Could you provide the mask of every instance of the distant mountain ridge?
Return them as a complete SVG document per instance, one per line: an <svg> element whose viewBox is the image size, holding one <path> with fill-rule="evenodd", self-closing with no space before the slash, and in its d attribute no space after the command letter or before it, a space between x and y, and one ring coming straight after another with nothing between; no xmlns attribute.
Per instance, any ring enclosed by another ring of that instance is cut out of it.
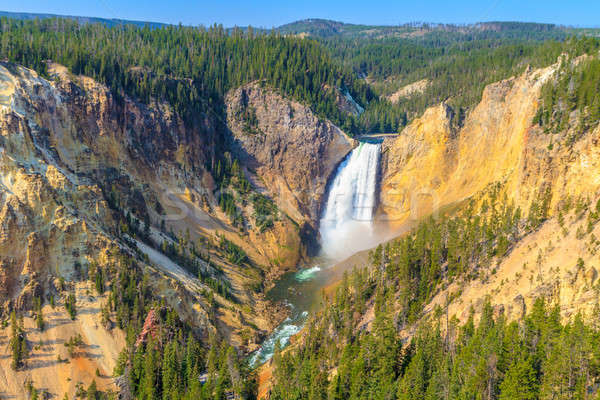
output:
<svg viewBox="0 0 600 400"><path fill-rule="evenodd" d="M118 25L133 25L141 27L147 26L153 28L158 28L170 25L163 23L147 21L140 21L111 18L90 17L82 16L60 15L56 14L44 13L11 12L6 11L0 11L0 17L5 17L24 20L56 18L66 18L75 20L82 24L93 23L101 23L110 27Z"/></svg>
<svg viewBox="0 0 600 400"><path fill-rule="evenodd" d="M561 38L570 34L585 32L588 35L600 36L600 28L575 28L563 25L532 22L502 21L492 21L467 24L449 24L422 22L413 22L395 25L380 25L356 24L318 18L309 18L281 25L272 29L257 27L252 27L255 32L268 32L273 30L283 34L305 34L316 37L325 38L340 36L348 38L365 37L379 38L394 36L408 36L425 31L441 31L465 33L486 32L533 32L542 33L553 38ZM0 17L5 17L24 20L36 19L59 18L72 19L84 24L91 23L101 23L111 27L118 25L133 25L143 27L158 28L174 24L149 21L128 20L124 19L66 15L47 13L36 13L0 11ZM236 26L227 28L228 30L239 29L246 30L247 27Z"/></svg>
<svg viewBox="0 0 600 400"><path fill-rule="evenodd" d="M571 34L580 33L582 28L575 28L562 25L543 23L529 22L495 21L481 22L470 24L444 24L421 22L415 22L396 25L372 25L354 24L322 19L305 19L286 24L275 29L281 33L288 34L305 34L311 36L323 38L341 37L350 39L359 38L413 37L436 32L449 32L467 34L495 33L501 36L510 36L511 34L535 36L535 39L562 39ZM599 29L592 29L596 34L600 33ZM586 29L588 35L591 29Z"/></svg>

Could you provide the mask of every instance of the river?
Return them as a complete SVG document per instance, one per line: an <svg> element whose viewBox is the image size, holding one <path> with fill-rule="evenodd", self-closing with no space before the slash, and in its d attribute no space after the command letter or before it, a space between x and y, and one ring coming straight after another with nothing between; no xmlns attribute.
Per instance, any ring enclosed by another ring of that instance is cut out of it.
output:
<svg viewBox="0 0 600 400"><path fill-rule="evenodd" d="M276 328L262 344L260 349L251 355L249 362L251 366L259 366L271 358L277 343L283 348L289 343L290 338L302 329L310 313L318 309L321 303L322 292L325 287L339 280L345 271L358 263L364 263L365 253L362 258L351 261L341 262L354 254L372 248L389 237L374 227L373 217L377 199L377 181L381 144L377 142L360 142L358 146L340 163L330 184L327 198L320 223L321 256L315 258L298 271L284 275L267 294L267 298L274 301L282 301L290 307L290 316Z"/></svg>

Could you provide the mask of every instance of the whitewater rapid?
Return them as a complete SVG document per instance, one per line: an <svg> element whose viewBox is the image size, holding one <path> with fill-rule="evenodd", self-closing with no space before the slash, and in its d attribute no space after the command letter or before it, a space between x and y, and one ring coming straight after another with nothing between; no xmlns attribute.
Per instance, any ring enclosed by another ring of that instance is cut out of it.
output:
<svg viewBox="0 0 600 400"><path fill-rule="evenodd" d="M376 193L378 169L381 148L381 144L361 142L338 167L335 177L330 186L327 199L320 223L321 248L324 255L337 259L348 257L358 251L372 247L376 238L373 237L372 225L373 215L377 198Z"/></svg>

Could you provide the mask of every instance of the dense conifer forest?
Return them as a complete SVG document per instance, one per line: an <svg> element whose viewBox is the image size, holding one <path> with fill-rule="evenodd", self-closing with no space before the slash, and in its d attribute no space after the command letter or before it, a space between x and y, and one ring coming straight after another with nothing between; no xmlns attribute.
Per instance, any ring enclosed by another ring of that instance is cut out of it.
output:
<svg viewBox="0 0 600 400"><path fill-rule="evenodd" d="M420 114L428 107L446 100L461 116L480 100L484 87L490 83L523 73L527 67L536 68L555 63L561 54L566 53L573 57L592 52L599 47L599 40L592 38L582 38L570 37L563 40L548 40L493 38L447 33L443 35L439 33L429 39L356 39L352 40L324 39L319 40L331 53L333 58L354 71L360 76L364 76L373 81L372 85L380 100L372 103L360 120L361 126L368 131L383 131L392 132L402 128L409 121ZM423 91L399 99L395 105L383 98L403 86L425 79L430 83Z"/></svg>
<svg viewBox="0 0 600 400"><path fill-rule="evenodd" d="M521 320L510 322L486 302L480 316L461 322L444 314L443 307L425 311L424 306L451 283L465 284L495 274L495 266L521 238L539 228L549 215L552 193L542 184L526 214L507 199L501 185L492 185L483 195L466 201L438 219L427 218L407 234L371 251L369 265L345 274L332 298L323 298L324 308L309 320L300 341L288 351L276 351L273 360L274 383L270 399L590 399L600 380L600 319L576 315L567 322L561 320L558 306L541 297ZM322 118L327 118L351 134L398 131L429 106L446 100L459 114L459 121L480 98L484 85L525 71L529 67L539 67L586 54L598 54L600 40L573 36L574 31L533 24L504 25L500 30L465 31L455 27L414 35L424 27L408 26L378 37L359 35L361 29L322 22L272 31L196 27L83 24L68 19L18 20L0 18L0 58L30 67L49 79L47 60L65 65L71 73L88 75L109 86L119 102L125 94L141 102L167 101L189 126L198 123L209 113L224 122L224 99L228 90L256 80L310 106ZM114 372L138 399L224 399L233 394L245 399L256 398L256 375L234 348L213 333L200 332L150 291L149 276L138 264L144 255L114 251L107 266L90 265L88 278L98 293L110 293L102 311L102 324L109 329L118 328L126 332L126 343ZM564 62L554 79L543 86L539 110L534 120L548 136L569 129L570 144L600 121L600 61L595 57L584 57L576 64ZM136 238L156 248L212 289L201 293L207 300L209 318L218 311L214 296L238 302L228 282L220 279L220 267L189 238L171 233L173 241L152 242L149 224L122 212L115 190L105 197L118 218L120 239ZM262 233L284 216L272 199L254 192L238 162L227 152L214 163L212 173L220 189L233 189L253 207L252 223ZM21 315L11 314L8 343L14 369L21 369L27 356L27 338ZM560 213L587 217L591 226L600 220L600 205L582 198L560 203ZM250 256L240 247L220 235L218 243L210 244L232 264L252 270ZM233 196L224 191L217 201L233 226L244 232L245 222ZM386 97L400 86L423 79L432 81L424 90L392 104ZM332 87L349 94L366 110L360 116L341 111ZM76 296L61 286L60 292L70 318L77 320ZM81 398L114 398L114 393L100 393L94 384L81 389ZM34 306L37 330L45 329L41 303ZM370 332L360 321L369 307L374 311ZM247 133L256 135L255 116L248 115ZM73 353L81 342L75 337L64 345ZM294 35L313 28L313 39ZM212 275L201 269L201 263L214 270ZM263 292L262 281L253 291Z"/></svg>
<svg viewBox="0 0 600 400"><path fill-rule="evenodd" d="M550 193L542 189L537 196L527 216L500 196L500 186L493 186L482 200L472 200L453 216L424 221L407 236L378 247L371 255L371 267L346 273L332 299L325 298L323 310L309 322L301 342L291 351L276 353L274 357L275 382L271 399L579 399L591 398L588 391L600 377L599 318L585 319L577 314L567 323L561 322L559 307L540 297L522 320L509 322L504 314L485 304L477 321L472 313L466 322L461 323L454 317L446 315L443 307L438 306L426 313L423 305L450 282L468 283L495 273L494 265L520 237L536 229L547 218ZM561 212L574 214L597 220L600 204L595 209L583 199L563 204ZM375 311L368 331L363 319L370 306ZM397 333L411 327L408 337Z"/></svg>
<svg viewBox="0 0 600 400"><path fill-rule="evenodd" d="M288 95L312 106L315 112L354 133L359 132L352 116L342 112L335 105L335 93L323 89L325 85L347 91L361 104L368 104L373 98L373 94L365 83L332 62L327 52L314 41L282 36L278 34L254 34L252 30L228 32L219 25L207 29L175 26L154 29L129 25L110 27L100 24L80 25L76 22L64 19L54 19L23 21L1 18L0 57L32 68L46 74L46 59L67 66L72 73L88 75L107 85L116 93L126 93L147 103L154 99L168 101L189 124L199 119L203 113L212 112L223 115L222 100L227 90L251 81L261 80Z"/></svg>
<svg viewBox="0 0 600 400"><path fill-rule="evenodd" d="M378 101L372 102L360 120L360 128L370 132L394 132L400 129L430 106L446 100L461 116L480 100L483 89L487 84L522 73L528 66L534 68L553 64L563 52L575 56L598 49L597 30L581 30L548 24L499 22L490 22L466 26L437 24L417 23L395 26L372 26L345 24L333 21L312 19L281 26L278 31L291 34L307 33L329 51L333 59L369 81L379 97ZM417 93L400 99L397 104L392 104L384 98L403 86L426 78L430 82L422 93Z"/></svg>
<svg viewBox="0 0 600 400"><path fill-rule="evenodd" d="M259 80L308 105L321 117L328 118L351 134L370 132L396 132L431 105L447 100L462 115L478 101L486 84L523 72L527 66L537 67L552 64L564 51L575 56L599 47L596 39L569 39L564 31L524 24L498 32L465 33L451 29L434 30L423 36L410 37L356 38L320 37L305 39L272 31L245 29L227 30L220 26L200 27L167 26L155 28L126 25L82 24L68 19L18 20L1 17L0 22L0 57L32 68L45 75L47 71L46 61L51 60L67 66L71 72L90 76L109 86L116 95L125 93L146 103L154 99L168 101L189 124L199 120L208 112L223 116L223 95L230 89L251 81ZM425 78L434 82L422 93L404 98L392 105L385 97L398 87ZM366 111L358 117L340 110L336 105L336 93L325 88L336 88L351 95ZM364 75L373 81L372 88L362 79Z"/></svg>
<svg viewBox="0 0 600 400"><path fill-rule="evenodd" d="M541 298L522 321L508 322L504 316L495 316L493 308L486 304L477 324L472 316L463 325L452 319L447 332L444 319L439 315L432 321L420 326L408 343L402 344L397 335L386 289L378 288L376 292L376 313L372 334L352 335L343 330L334 330L334 335L326 334L330 324L347 322L344 316L348 315L344 303L329 309L323 321L312 326L301 349L295 353L278 354L274 357L276 382L271 399L505 399L589 399L588 387L598 379L600 357L598 321L586 324L580 314L569 323L561 323L558 308L549 306ZM360 287L345 287L351 291L346 300L356 301ZM331 380L327 371L334 366L336 371Z"/></svg>

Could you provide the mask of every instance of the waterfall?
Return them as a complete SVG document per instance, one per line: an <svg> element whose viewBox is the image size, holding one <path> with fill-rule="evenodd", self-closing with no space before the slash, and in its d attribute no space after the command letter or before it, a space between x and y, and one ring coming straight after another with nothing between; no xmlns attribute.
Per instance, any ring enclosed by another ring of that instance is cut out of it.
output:
<svg viewBox="0 0 600 400"><path fill-rule="evenodd" d="M291 307L290 315L262 344L260 348L250 358L250 366L260 365L270 359L278 342L282 348L288 343L291 336L299 332L308 317L311 306L320 296L322 287L335 276L335 268L328 268L334 266L337 260L350 256L355 252L373 247L379 243L372 226L373 215L376 203L377 176L381 144L360 143L345 159L339 166L331 183L320 223L320 231L323 256L316 258L310 266L294 273L284 276L267 295L271 300L285 299Z"/></svg>
<svg viewBox="0 0 600 400"><path fill-rule="evenodd" d="M377 176L381 145L361 142L339 166L330 187L325 207L320 224L321 245L323 254L337 259L349 256L355 252L366 249L376 244L373 236L372 227L373 212L376 205L376 194Z"/></svg>

